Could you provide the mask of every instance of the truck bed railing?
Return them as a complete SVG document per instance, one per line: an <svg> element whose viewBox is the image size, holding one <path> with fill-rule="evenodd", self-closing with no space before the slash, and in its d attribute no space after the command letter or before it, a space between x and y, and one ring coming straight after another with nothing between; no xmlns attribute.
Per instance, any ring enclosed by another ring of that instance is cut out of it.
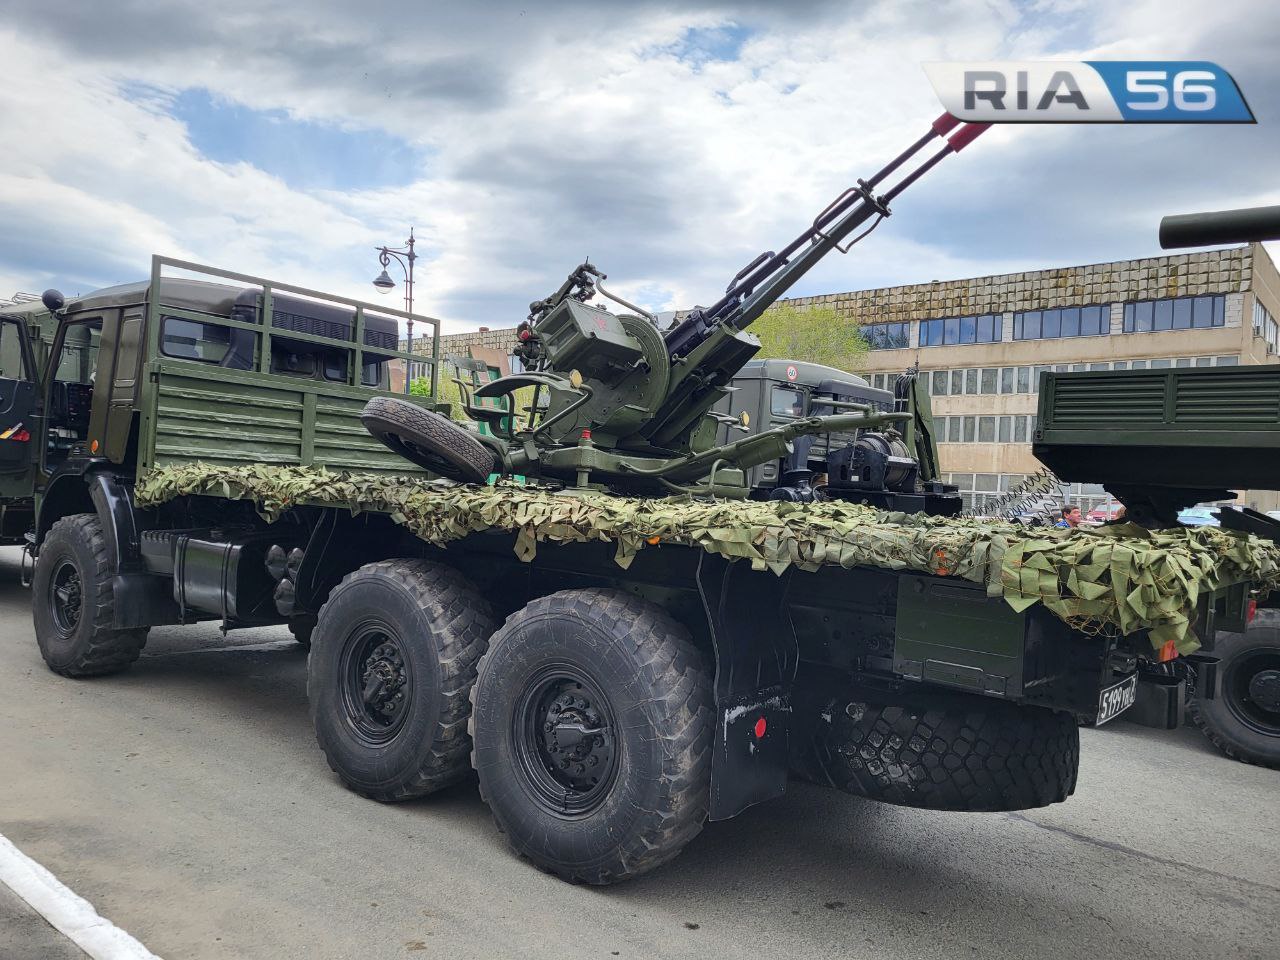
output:
<svg viewBox="0 0 1280 960"><path fill-rule="evenodd" d="M152 259L148 305L149 356L161 356L161 316L177 317L232 330L246 330L256 335L254 368L263 374L271 373L271 342L274 335L293 342L311 343L348 352L349 359L344 382L353 387L367 387L361 380L365 353L405 361L405 393L409 391L414 364L424 364L430 369L430 396L437 397L440 359L440 321L435 318L295 285L188 261L156 255ZM215 278L259 290L261 294L261 323L252 323L220 315L164 304L162 280L176 278L164 276L165 267L194 274L201 278ZM331 337L274 325L273 302L277 293L301 297L327 305L340 305L354 311L350 337ZM397 349L370 346L365 341L366 313L425 324L430 328L432 347L430 355L398 350L399 334L397 329Z"/></svg>

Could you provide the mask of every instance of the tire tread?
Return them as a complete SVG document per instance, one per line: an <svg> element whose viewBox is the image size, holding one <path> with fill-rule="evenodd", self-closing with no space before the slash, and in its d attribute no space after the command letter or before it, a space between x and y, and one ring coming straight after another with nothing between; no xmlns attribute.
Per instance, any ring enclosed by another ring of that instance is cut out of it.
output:
<svg viewBox="0 0 1280 960"><path fill-rule="evenodd" d="M510 616L494 637L480 667L482 674L489 659L500 655L502 638L527 618L549 613L603 626L613 636L630 643L638 656L637 664L663 713L656 728L665 746L661 796L650 812L652 825L618 844L612 858L588 870L566 869L540 862L534 850L522 849L504 829L495 811L494 820L519 854L540 869L574 883L609 884L653 870L674 858L701 830L706 820L715 720L710 681L700 653L685 628L654 604L622 591L602 587L562 591L539 598ZM493 812L493 804L481 777L480 794ZM474 745L475 708L469 720ZM480 684L472 688L473 701Z"/></svg>
<svg viewBox="0 0 1280 960"><path fill-rule="evenodd" d="M148 628L116 629L112 627L114 620L113 568L111 547L106 538L100 519L95 514L79 514L65 517L55 522L45 540L46 547L51 539L64 538L73 542L79 540L88 547L93 563L93 570L82 571L82 590L87 601L82 615L90 618L94 629L87 645L73 663L60 667L50 665L50 669L59 674L71 678L103 675L120 671L137 660L146 642ZM33 603L43 603L42 591L33 591Z"/></svg>
<svg viewBox="0 0 1280 960"><path fill-rule="evenodd" d="M434 626L433 635L436 640L442 705L432 748L421 767L394 789L375 792L360 789L345 779L338 760L323 736L317 739L331 769L358 793L372 799L393 802L427 795L464 779L470 772L471 741L467 721L471 708L470 695L478 663L496 623L489 605L472 582L447 565L422 559L394 559L370 563L347 575L333 593L365 578L386 577L409 590ZM308 690L313 724L317 724L317 697L309 671Z"/></svg>

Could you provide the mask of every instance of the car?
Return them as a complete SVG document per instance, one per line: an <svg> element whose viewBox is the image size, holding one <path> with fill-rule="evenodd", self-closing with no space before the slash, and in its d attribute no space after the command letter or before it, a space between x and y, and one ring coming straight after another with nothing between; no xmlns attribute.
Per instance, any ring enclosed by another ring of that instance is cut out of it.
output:
<svg viewBox="0 0 1280 960"><path fill-rule="evenodd" d="M1120 515L1124 508L1122 504L1116 501L1107 501L1088 511L1084 518L1086 522L1095 523L1104 523L1116 520Z"/></svg>
<svg viewBox="0 0 1280 960"><path fill-rule="evenodd" d="M1216 510L1222 509L1217 505L1199 505L1179 511L1178 517L1179 521L1183 526L1220 526L1219 521L1215 515Z"/></svg>

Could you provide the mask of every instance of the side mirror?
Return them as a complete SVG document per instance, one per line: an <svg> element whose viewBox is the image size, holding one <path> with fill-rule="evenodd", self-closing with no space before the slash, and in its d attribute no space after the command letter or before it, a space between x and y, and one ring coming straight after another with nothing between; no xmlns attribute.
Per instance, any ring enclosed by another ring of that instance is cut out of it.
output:
<svg viewBox="0 0 1280 960"><path fill-rule="evenodd" d="M65 304L65 298L61 292L51 288L44 291L41 297L41 301L45 307L53 313L56 313L64 308Z"/></svg>

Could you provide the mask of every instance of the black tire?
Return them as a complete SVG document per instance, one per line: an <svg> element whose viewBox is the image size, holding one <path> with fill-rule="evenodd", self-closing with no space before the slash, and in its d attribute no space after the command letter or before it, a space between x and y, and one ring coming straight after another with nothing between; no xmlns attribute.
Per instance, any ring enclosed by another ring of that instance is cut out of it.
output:
<svg viewBox="0 0 1280 960"><path fill-rule="evenodd" d="M114 608L112 551L97 515L83 514L62 518L53 525L40 548L32 584L33 616L38 647L47 665L53 672L69 677L103 675L124 669L138 658L147 638L147 628L113 629Z"/></svg>
<svg viewBox="0 0 1280 960"><path fill-rule="evenodd" d="M468 776L470 744L467 722L477 663L496 624L487 602L470 582L447 566L417 558L370 563L347 576L333 591L319 613L308 663L308 698L318 741L331 767L353 791L380 801L397 801L428 794Z"/></svg>
<svg viewBox="0 0 1280 960"><path fill-rule="evenodd" d="M312 642L312 637L316 624L316 619L312 617L298 617L289 621L288 628L292 636L299 646L306 650L310 650Z"/></svg>
<svg viewBox="0 0 1280 960"><path fill-rule="evenodd" d="M1267 610L1260 612L1244 633L1218 632L1212 654L1220 658L1217 668L1218 689L1212 699L1203 699L1193 685L1188 691L1187 712L1192 720L1216 747L1229 757L1244 762L1280 769L1280 614Z"/></svg>
<svg viewBox="0 0 1280 960"><path fill-rule="evenodd" d="M494 637L482 661L473 694L472 737L481 794L513 849L539 867L572 882L608 884L647 872L672 859L699 833L707 815L715 718L710 678L687 631L659 607L619 590L586 589L564 591L536 600L510 617ZM538 720L556 716L554 731ZM547 764L553 759L567 767L562 771Z"/></svg>
<svg viewBox="0 0 1280 960"><path fill-rule="evenodd" d="M470 433L447 418L413 403L392 397L375 397L366 404L361 415L361 422L367 431L397 454L440 476L466 483L484 483L495 470L495 455Z"/></svg>
<svg viewBox="0 0 1280 960"><path fill-rule="evenodd" d="M856 697L839 699L824 710L813 747L804 755L801 768L807 777L853 794L894 804L937 810L970 811L1009 811L1039 807L1063 801L1074 792L1079 764L1079 733L1073 716L1039 707L1020 706L984 697L943 691L890 693L868 691Z"/></svg>

